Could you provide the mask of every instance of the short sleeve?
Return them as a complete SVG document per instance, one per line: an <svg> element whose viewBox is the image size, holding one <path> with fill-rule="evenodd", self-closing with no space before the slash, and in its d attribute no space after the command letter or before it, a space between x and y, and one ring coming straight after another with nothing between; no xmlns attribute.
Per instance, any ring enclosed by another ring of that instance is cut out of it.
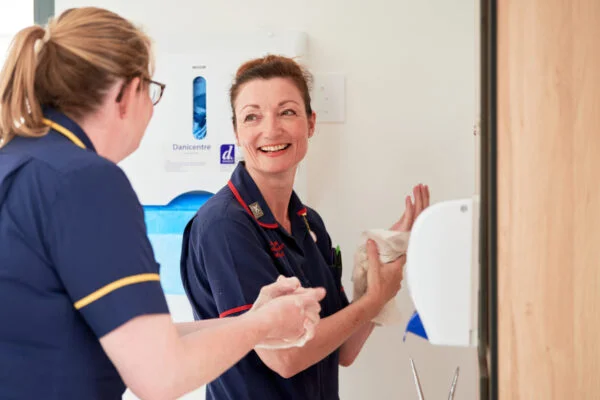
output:
<svg viewBox="0 0 600 400"><path fill-rule="evenodd" d="M182 259L182 266L185 270L183 274L186 291L199 318L225 317L239 314L251 308L263 286L273 283L280 274L251 222L240 221L224 217L205 223L197 219L189 226L183 245L186 259Z"/></svg>
<svg viewBox="0 0 600 400"><path fill-rule="evenodd" d="M53 205L47 226L49 241L49 251L57 272L75 308L79 310L90 327L99 338L137 316L143 315L168 313L168 307L159 280L159 271L146 231L142 208L127 178L120 168L112 164L104 163L86 167L69 173L60 187Z"/></svg>

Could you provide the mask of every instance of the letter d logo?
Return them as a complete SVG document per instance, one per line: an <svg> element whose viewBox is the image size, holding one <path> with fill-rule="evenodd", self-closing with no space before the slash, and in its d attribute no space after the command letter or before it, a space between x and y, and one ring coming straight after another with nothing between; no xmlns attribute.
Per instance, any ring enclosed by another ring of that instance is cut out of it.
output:
<svg viewBox="0 0 600 400"><path fill-rule="evenodd" d="M226 145L221 145L220 150L220 163L223 164L234 164L235 162L235 148L233 144L224 144Z"/></svg>

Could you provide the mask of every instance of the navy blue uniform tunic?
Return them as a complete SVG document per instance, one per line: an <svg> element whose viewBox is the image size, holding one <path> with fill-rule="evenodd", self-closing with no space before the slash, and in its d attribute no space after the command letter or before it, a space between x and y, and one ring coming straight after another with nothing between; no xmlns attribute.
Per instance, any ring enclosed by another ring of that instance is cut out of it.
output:
<svg viewBox="0 0 600 400"><path fill-rule="evenodd" d="M294 192L288 205L291 224L291 235L278 224L253 180L241 162L226 186L206 202L187 226L184 233L181 264L182 280L197 319L202 319L238 315L251 308L263 286L273 283L280 275L298 277L304 287L323 287L328 291L321 303L323 319L349 305L341 284L341 263L334 262L335 252L323 221L315 211L303 205ZM268 400L272 399L301 400L325 400L338 399L338 383L339 353L335 351L318 363L288 379L283 378L264 364L256 353L253 351L233 367L207 386L206 399L225 400ZM316 235L316 243L309 231Z"/></svg>
<svg viewBox="0 0 600 400"><path fill-rule="evenodd" d="M159 281L159 269L146 233L142 208L126 176L118 166L97 154L91 141L76 123L56 110L45 109L46 123L53 127L48 134L40 138L15 137L0 149L0 304L0 400L20 399L92 400L121 399L125 386L117 371L101 347L99 339L136 316L169 312Z"/></svg>

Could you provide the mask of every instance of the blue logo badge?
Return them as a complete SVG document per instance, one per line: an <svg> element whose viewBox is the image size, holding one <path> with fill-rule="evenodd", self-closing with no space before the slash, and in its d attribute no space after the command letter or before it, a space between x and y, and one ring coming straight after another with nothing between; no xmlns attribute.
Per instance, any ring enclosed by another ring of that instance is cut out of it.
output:
<svg viewBox="0 0 600 400"><path fill-rule="evenodd" d="M225 144L220 146L220 163L223 164L235 164L235 146L232 144Z"/></svg>

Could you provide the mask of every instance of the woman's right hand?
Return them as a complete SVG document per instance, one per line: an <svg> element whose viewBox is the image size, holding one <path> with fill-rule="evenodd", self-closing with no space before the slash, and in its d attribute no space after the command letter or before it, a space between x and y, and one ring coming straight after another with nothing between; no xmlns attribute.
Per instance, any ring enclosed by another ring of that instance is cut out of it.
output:
<svg viewBox="0 0 600 400"><path fill-rule="evenodd" d="M302 288L297 278L286 278L280 277L275 283L263 287L250 312L261 318L267 329L267 334L263 343L275 346L279 343L294 342L308 333L306 340L310 340L319 321L321 308L319 302L325 297L325 288Z"/></svg>
<svg viewBox="0 0 600 400"><path fill-rule="evenodd" d="M374 241L370 240L367 243L368 272L367 270L367 290L365 296L373 303L377 314L387 302L395 297L401 287L401 282L403 278L403 268L406 262L406 255L403 255L399 258L387 264L382 264L379 257L377 245Z"/></svg>

